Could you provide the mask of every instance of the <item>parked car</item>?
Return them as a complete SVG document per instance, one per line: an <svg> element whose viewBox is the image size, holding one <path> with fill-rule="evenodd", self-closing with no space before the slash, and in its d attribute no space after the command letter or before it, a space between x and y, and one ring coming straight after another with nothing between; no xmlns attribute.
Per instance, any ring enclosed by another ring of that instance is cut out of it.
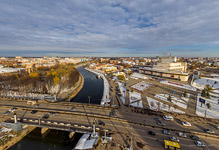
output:
<svg viewBox="0 0 219 150"><path fill-rule="evenodd" d="M74 107L72 107L70 111L75 111L77 109Z"/></svg>
<svg viewBox="0 0 219 150"><path fill-rule="evenodd" d="M116 117L115 113L111 112L109 114L110 117Z"/></svg>
<svg viewBox="0 0 219 150"><path fill-rule="evenodd" d="M150 135L155 136L155 132L151 131L148 131L148 135Z"/></svg>
<svg viewBox="0 0 219 150"><path fill-rule="evenodd" d="M98 125L106 126L105 125L105 124L102 120L98 120Z"/></svg>
<svg viewBox="0 0 219 150"><path fill-rule="evenodd" d="M181 122L182 125L187 127L191 126L191 123L189 122Z"/></svg>
<svg viewBox="0 0 219 150"><path fill-rule="evenodd" d="M17 108L13 107L8 110L9 112L13 112L17 110Z"/></svg>
<svg viewBox="0 0 219 150"><path fill-rule="evenodd" d="M54 115L56 113L54 112L50 112L50 115Z"/></svg>
<svg viewBox="0 0 219 150"><path fill-rule="evenodd" d="M166 124L160 121L159 122L158 120L157 125L163 126L167 125Z"/></svg>
<svg viewBox="0 0 219 150"><path fill-rule="evenodd" d="M170 140L175 142L179 142L179 139L173 136L172 137L171 135Z"/></svg>
<svg viewBox="0 0 219 150"><path fill-rule="evenodd" d="M214 132L214 130L209 129L205 129L203 130L207 133L209 133L213 134Z"/></svg>
<svg viewBox="0 0 219 150"><path fill-rule="evenodd" d="M190 135L191 139L196 140L200 140L200 138L196 136L192 135L191 136Z"/></svg>
<svg viewBox="0 0 219 150"><path fill-rule="evenodd" d="M205 146L205 144L200 141L195 141L195 144L198 146Z"/></svg>
<svg viewBox="0 0 219 150"><path fill-rule="evenodd" d="M173 121L173 117L172 116L164 115L163 118L164 120L168 120Z"/></svg>
<svg viewBox="0 0 219 150"><path fill-rule="evenodd" d="M43 114L45 115L41 118L44 119L48 119L49 117L49 115L47 114Z"/></svg>
<svg viewBox="0 0 219 150"><path fill-rule="evenodd" d="M170 135L172 133L168 130L164 129L162 131L163 134Z"/></svg>
<svg viewBox="0 0 219 150"><path fill-rule="evenodd" d="M32 110L31 113L34 114L38 112L37 110Z"/></svg>
<svg viewBox="0 0 219 150"><path fill-rule="evenodd" d="M155 121L161 121L160 118L154 118Z"/></svg>
<svg viewBox="0 0 219 150"><path fill-rule="evenodd" d="M186 134L182 132L178 132L177 134L178 136L186 138L188 136Z"/></svg>
<svg viewBox="0 0 219 150"><path fill-rule="evenodd" d="M34 104L33 107L35 108L39 107L39 104Z"/></svg>
<svg viewBox="0 0 219 150"><path fill-rule="evenodd" d="M11 112L9 111L7 111L3 113L3 115L7 115Z"/></svg>

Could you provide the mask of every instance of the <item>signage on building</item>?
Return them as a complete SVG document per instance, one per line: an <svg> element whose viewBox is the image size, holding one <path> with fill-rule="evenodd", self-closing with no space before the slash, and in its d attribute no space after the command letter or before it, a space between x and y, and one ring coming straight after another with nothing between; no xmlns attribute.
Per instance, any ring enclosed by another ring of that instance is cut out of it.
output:
<svg viewBox="0 0 219 150"><path fill-rule="evenodd" d="M201 98L199 98L199 102L206 104L204 103L207 101Z"/></svg>

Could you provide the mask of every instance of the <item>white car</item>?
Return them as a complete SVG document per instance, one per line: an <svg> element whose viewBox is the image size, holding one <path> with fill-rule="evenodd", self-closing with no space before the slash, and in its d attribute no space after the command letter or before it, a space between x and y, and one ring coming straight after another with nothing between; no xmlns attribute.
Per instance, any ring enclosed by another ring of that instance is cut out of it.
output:
<svg viewBox="0 0 219 150"><path fill-rule="evenodd" d="M173 136L172 137L171 135L170 140L175 142L179 142L179 139Z"/></svg>
<svg viewBox="0 0 219 150"><path fill-rule="evenodd" d="M202 147L200 146L205 146L205 144L200 141L195 141L195 143L196 145Z"/></svg>
<svg viewBox="0 0 219 150"><path fill-rule="evenodd" d="M163 118L164 120L168 120L173 121L173 117L172 116L164 115Z"/></svg>
<svg viewBox="0 0 219 150"><path fill-rule="evenodd" d="M11 112L13 112L18 109L16 108L10 108L9 111Z"/></svg>
<svg viewBox="0 0 219 150"><path fill-rule="evenodd" d="M178 132L178 134L177 132L178 136L186 138L188 136L186 134L182 132Z"/></svg>
<svg viewBox="0 0 219 150"><path fill-rule="evenodd" d="M189 122L181 122L182 125L188 127L192 126L191 125L191 123Z"/></svg>

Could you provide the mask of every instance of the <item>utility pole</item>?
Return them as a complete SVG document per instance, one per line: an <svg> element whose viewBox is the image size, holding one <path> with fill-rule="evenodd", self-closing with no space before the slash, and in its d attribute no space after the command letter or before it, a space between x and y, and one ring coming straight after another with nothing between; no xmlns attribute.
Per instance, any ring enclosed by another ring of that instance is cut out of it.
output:
<svg viewBox="0 0 219 150"><path fill-rule="evenodd" d="M131 141L130 146L130 150L133 150L133 144L132 133L131 136Z"/></svg>
<svg viewBox="0 0 219 150"><path fill-rule="evenodd" d="M94 119L93 122L93 135L94 137L96 133L95 130L96 119Z"/></svg>
<svg viewBox="0 0 219 150"><path fill-rule="evenodd" d="M206 122L206 113L207 111L205 109L205 124Z"/></svg>
<svg viewBox="0 0 219 150"><path fill-rule="evenodd" d="M39 127L41 122L40 120L41 116L40 115L36 115L38 116Z"/></svg>

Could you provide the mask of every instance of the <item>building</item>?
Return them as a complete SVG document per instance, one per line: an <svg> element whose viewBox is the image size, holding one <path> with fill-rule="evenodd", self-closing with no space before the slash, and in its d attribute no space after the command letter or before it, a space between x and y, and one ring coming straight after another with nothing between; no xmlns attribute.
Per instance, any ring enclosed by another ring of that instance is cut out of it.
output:
<svg viewBox="0 0 219 150"><path fill-rule="evenodd" d="M183 81L188 81L188 78L189 74L190 73L186 72L187 68L187 63L183 62L177 62L176 63L177 59L176 57L167 57L165 58L161 58L161 61L156 63L158 64L152 67L153 68L147 67L140 67L138 71L141 73L153 76L165 78L178 80Z"/></svg>

